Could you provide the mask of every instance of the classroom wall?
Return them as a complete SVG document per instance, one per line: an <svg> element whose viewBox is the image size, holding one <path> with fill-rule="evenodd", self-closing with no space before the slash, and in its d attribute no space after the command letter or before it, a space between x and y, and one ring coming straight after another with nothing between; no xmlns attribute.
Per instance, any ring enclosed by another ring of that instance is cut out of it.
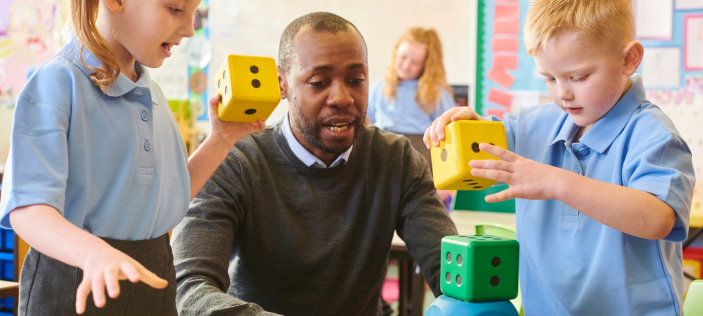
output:
<svg viewBox="0 0 703 316"><path fill-rule="evenodd" d="M411 0L405 1L383 0L333 1L326 0L292 1L262 0L258 1L210 0L210 32L213 45L213 55L210 64L210 69L219 67L227 54L235 54L269 56L277 59L280 37L286 26L296 18L310 12L325 11L340 15L354 24L364 37L368 47L369 69L369 80L373 82L382 78L390 61L392 49L399 36L408 28L413 26L432 27L438 31L443 45L445 66L449 84L467 84L473 89L475 78L474 69L476 28L475 30L476 0L445 0L441 2L426 0ZM287 109L287 103L284 99L267 123L271 123L279 120ZM226 37L218 38L222 33L227 33Z"/></svg>
<svg viewBox="0 0 703 316"><path fill-rule="evenodd" d="M13 120L14 108L4 107L0 107L0 165L6 162L9 153L10 143L10 137L12 125Z"/></svg>

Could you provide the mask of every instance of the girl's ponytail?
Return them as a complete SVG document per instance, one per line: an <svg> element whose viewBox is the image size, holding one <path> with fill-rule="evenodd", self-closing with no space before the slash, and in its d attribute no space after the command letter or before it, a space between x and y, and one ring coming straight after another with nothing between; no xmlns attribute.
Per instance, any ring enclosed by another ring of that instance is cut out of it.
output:
<svg viewBox="0 0 703 316"><path fill-rule="evenodd" d="M71 0L70 12L73 30L78 39L81 43L80 52L80 59L83 64L90 69L95 70L89 76L93 83L99 87L102 91L106 92L118 77L120 73L120 63L115 53L103 37L99 34L96 23L99 11L100 4L100 0ZM88 65L83 61L83 49L86 48L97 58L101 61L101 68L95 68Z"/></svg>

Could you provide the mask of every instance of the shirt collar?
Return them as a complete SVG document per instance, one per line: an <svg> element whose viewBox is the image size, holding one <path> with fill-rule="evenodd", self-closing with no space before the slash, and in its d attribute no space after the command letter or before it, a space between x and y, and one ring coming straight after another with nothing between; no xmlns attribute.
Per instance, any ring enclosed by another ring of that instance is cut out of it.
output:
<svg viewBox="0 0 703 316"><path fill-rule="evenodd" d="M63 47L59 53L73 63L87 76L95 71L87 66L100 69L102 62L86 47L84 47L81 55L81 42L76 38L75 34L71 34L69 42ZM151 80L147 68L141 65L135 61L135 69L140 76L136 83L132 81L121 73L105 94L112 97L120 97L138 87L150 87ZM83 61L81 61L81 56Z"/></svg>
<svg viewBox="0 0 703 316"><path fill-rule="evenodd" d="M640 74L635 74L631 76L633 82L630 88L611 109L607 114L600 119L581 137L579 141L590 148L602 154L613 142L618 136L630 119L633 113L640 107L642 103L647 102L646 94ZM550 146L560 141L571 141L579 127L574 123L573 119L570 115L564 114L568 115L555 139L550 144Z"/></svg>
<svg viewBox="0 0 703 316"><path fill-rule="evenodd" d="M324 168L330 168L347 162L353 147L353 144L350 148L340 155L337 158L329 167L317 157L304 148L294 136L289 121L289 116L287 112L282 127L282 132L290 148L299 160L309 167Z"/></svg>

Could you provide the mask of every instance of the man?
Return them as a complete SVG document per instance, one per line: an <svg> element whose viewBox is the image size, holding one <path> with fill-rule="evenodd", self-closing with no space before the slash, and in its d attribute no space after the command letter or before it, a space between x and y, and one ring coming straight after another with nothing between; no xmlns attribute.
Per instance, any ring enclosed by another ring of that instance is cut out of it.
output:
<svg viewBox="0 0 703 316"><path fill-rule="evenodd" d="M363 38L352 24L340 17L329 13L312 13L296 19L284 30L279 51L279 80L282 97L289 99L290 111L282 122L236 144L220 167L193 201L185 219L174 231L173 244L178 284L177 303L180 315L269 315L273 313L289 315L379 315L381 287L386 273L387 259L394 230L405 241L410 253L419 264L435 295L439 295L440 244L443 236L457 233L434 188L429 171L423 159L402 136L363 126L368 96L367 52Z"/></svg>

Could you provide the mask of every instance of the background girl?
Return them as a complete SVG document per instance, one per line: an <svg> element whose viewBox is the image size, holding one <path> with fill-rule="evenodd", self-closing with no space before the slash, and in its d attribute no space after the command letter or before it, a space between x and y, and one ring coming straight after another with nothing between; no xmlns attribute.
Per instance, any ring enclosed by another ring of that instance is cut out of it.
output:
<svg viewBox="0 0 703 316"><path fill-rule="evenodd" d="M36 70L18 97L12 134L12 140L0 205L0 225L13 228L31 247L21 272L19 315L70 315L74 307L77 313L108 315L176 315L175 300L176 283L168 232L179 223L187 211L189 200L196 195L236 142L250 134L264 130L264 122L248 123L224 123L217 116L217 96L210 100L211 134L189 160L183 142L162 91L149 77L148 67L159 67L182 38L193 36L193 15L201 0L72 0L70 13L75 35L59 53ZM95 305L85 302L91 291ZM112 299L106 301L105 290Z"/></svg>

